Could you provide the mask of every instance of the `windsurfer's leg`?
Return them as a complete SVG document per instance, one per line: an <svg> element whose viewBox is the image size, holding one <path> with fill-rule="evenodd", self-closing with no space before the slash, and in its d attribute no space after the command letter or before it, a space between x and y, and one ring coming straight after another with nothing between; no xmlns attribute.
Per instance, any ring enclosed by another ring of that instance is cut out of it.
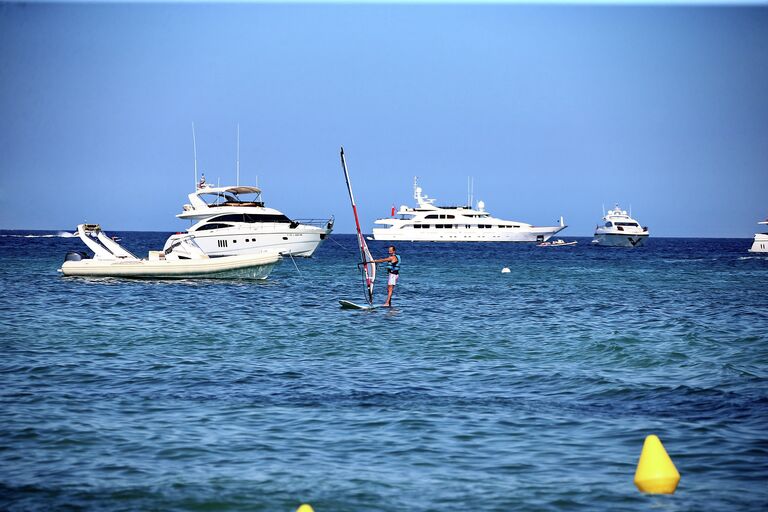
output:
<svg viewBox="0 0 768 512"><path fill-rule="evenodd" d="M392 285L388 285L387 289L388 293L386 302L385 302L384 306L391 306L391 300L393 292L394 286Z"/></svg>

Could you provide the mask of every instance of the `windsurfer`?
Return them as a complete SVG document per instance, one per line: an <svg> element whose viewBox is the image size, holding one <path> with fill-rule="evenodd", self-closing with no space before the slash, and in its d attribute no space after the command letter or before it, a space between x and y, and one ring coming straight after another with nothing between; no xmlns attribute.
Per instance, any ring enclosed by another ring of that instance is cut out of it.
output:
<svg viewBox="0 0 768 512"><path fill-rule="evenodd" d="M388 280L387 293L388 293L387 298L383 306L386 307L391 307L391 302L394 289L399 277L400 263L400 257L396 254L396 250L395 246L388 246L388 257L373 260L374 263L387 263Z"/></svg>

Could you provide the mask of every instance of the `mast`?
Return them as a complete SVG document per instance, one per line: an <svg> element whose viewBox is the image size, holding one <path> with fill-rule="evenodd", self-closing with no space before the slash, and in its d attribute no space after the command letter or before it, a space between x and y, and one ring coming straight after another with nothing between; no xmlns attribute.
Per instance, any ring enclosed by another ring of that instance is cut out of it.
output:
<svg viewBox="0 0 768 512"><path fill-rule="evenodd" d="M239 188L240 165L240 126L238 122L237 129L237 152L236 169L237 175L236 184Z"/></svg>
<svg viewBox="0 0 768 512"><path fill-rule="evenodd" d="M197 180L197 172L198 168L197 166L196 143L195 130L194 126L194 122L192 122L192 129L193 145L194 167L194 177L193 190L197 190L198 181Z"/></svg>

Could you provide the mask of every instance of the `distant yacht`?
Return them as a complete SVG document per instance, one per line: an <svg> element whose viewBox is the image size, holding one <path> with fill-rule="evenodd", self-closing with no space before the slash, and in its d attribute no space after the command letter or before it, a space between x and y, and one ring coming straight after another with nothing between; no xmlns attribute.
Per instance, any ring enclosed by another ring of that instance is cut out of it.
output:
<svg viewBox="0 0 768 512"><path fill-rule="evenodd" d="M434 206L435 199L422 194L422 189L414 178L414 198L417 204L415 208L402 205L396 213L393 207L392 218L376 219L375 224L387 227L373 228L373 239L385 241L425 241L478 242L492 241L505 242L544 242L566 227L561 216L559 226L537 227L520 221L504 220L493 217L486 211L483 201L478 201L476 209L470 205L466 206Z"/></svg>
<svg viewBox="0 0 768 512"><path fill-rule="evenodd" d="M749 250L749 252L757 252L768 253L768 232L766 233L756 233L754 237L754 241L752 246ZM768 218L767 220L759 222L757 224L764 225L768 225Z"/></svg>
<svg viewBox="0 0 768 512"><path fill-rule="evenodd" d="M195 191L188 196L190 203L183 206L183 211L175 217L192 222L186 233L178 233L169 237L163 249L168 250L190 235L194 235L195 242L208 256L215 257L257 253L266 249L284 255L310 257L333 228L333 217L327 220L292 220L278 210L266 207L261 197L261 190L254 186L235 186L213 187L206 183L203 178ZM175 251L183 255L183 245Z"/></svg>
<svg viewBox="0 0 768 512"><path fill-rule="evenodd" d="M643 245L649 236L649 232L647 227L641 227L637 220L632 218L616 204L613 210L609 210L603 218L604 225L597 225L594 237L593 244L605 246L624 247L638 247Z"/></svg>

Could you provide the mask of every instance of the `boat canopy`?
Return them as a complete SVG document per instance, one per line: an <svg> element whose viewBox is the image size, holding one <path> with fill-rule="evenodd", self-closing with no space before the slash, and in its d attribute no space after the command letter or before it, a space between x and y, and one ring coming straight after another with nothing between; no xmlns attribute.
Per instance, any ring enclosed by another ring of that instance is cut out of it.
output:
<svg viewBox="0 0 768 512"><path fill-rule="evenodd" d="M253 186L238 186L216 187L206 186L195 191L195 195L216 194L221 194L228 193L237 195L242 194L259 194L263 191L257 187Z"/></svg>
<svg viewBox="0 0 768 512"><path fill-rule="evenodd" d="M205 185L188 196L191 205L185 205L184 210L186 212L197 209L205 210L210 206L265 206L260 198L261 191L258 187L252 186L236 186L214 187ZM253 198L242 198L241 195L254 194Z"/></svg>

